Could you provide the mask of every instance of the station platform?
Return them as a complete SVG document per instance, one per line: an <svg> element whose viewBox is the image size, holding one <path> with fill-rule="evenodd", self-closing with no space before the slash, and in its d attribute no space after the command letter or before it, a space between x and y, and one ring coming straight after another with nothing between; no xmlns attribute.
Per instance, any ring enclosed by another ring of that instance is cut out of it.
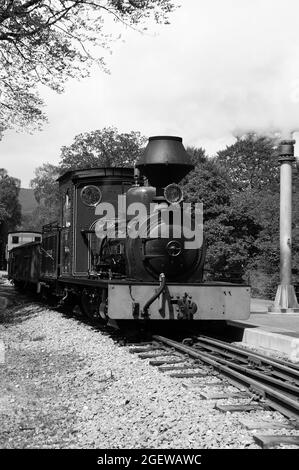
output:
<svg viewBox="0 0 299 470"><path fill-rule="evenodd" d="M243 335L242 344L259 349L266 350L282 354L292 361L299 363L299 314L292 313L284 314L269 313L267 308L273 304L272 301L260 299L251 299L251 313L248 320L236 320L227 322L229 325L243 330Z"/></svg>

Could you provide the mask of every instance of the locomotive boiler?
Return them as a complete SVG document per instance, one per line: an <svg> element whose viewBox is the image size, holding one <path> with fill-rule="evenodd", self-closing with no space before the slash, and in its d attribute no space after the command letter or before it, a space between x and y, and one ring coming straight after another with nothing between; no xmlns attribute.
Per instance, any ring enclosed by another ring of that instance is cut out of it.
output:
<svg viewBox="0 0 299 470"><path fill-rule="evenodd" d="M56 297L61 304L72 306L79 305L88 317L115 324L125 320L143 321L189 320L213 320L244 319L249 317L250 289L247 285L204 282L204 263L206 251L206 241L202 229L202 214L184 203L182 190L178 184L193 167L190 157L185 150L181 138L170 136L158 136L150 138L142 157L136 163L135 174L133 168L100 168L70 171L59 178L62 212L61 220L44 227L41 243L28 244L26 254L31 250L35 257L34 271L17 269L22 263L24 248L19 247L10 251L9 276L18 287L31 286L44 297Z"/></svg>

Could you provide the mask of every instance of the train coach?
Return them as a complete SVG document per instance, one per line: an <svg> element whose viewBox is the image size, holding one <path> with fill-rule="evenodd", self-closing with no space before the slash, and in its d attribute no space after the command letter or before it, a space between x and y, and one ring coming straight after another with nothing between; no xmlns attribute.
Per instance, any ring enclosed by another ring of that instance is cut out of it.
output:
<svg viewBox="0 0 299 470"><path fill-rule="evenodd" d="M207 240L202 232L202 225L191 210L187 220L182 191L178 184L193 167L190 157L185 150L180 137L158 136L150 138L144 153L136 164L137 172L132 168L99 168L70 171L59 177L61 208L61 220L44 226L41 242L27 244L11 250L9 258L9 277L19 289L31 287L44 298L56 297L60 305L79 306L87 317L115 325L125 321L191 321L245 319L249 317L250 289L248 285L216 282L205 282L203 276Z"/></svg>

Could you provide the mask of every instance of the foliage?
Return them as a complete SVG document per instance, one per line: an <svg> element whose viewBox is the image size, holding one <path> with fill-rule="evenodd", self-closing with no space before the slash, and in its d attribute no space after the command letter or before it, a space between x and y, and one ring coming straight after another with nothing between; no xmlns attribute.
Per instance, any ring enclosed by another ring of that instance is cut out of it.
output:
<svg viewBox="0 0 299 470"><path fill-rule="evenodd" d="M242 138L238 138L236 142L224 150L218 152L216 157L219 164L224 167L236 191L249 189L256 190L263 190L267 188L273 190L277 190L279 183L279 164L277 158L275 158L275 147L276 141L271 138L263 136L257 136L251 133Z"/></svg>
<svg viewBox="0 0 299 470"><path fill-rule="evenodd" d="M32 216L27 216L23 221L23 228L29 230L34 228L37 230L41 230L42 226L46 224L59 219L60 212L59 195L59 186L57 180L61 173L61 169L59 167L49 163L46 163L35 170L35 177L31 182L31 186L34 190L35 197L39 205L33 212Z"/></svg>
<svg viewBox="0 0 299 470"><path fill-rule="evenodd" d="M145 28L144 21L152 18L157 22L168 22L167 17L174 8L170 0L1 0L0 9L0 106L0 132L11 127L28 127L41 124L46 118L42 110L43 104L38 94L38 86L44 85L58 92L62 92L65 81L69 78L80 78L88 75L90 67L93 63L99 64L104 70L103 49L109 48L113 39L111 34L105 32L104 23L121 22L131 27Z"/></svg>
<svg viewBox="0 0 299 470"><path fill-rule="evenodd" d="M118 166L133 166L135 161L140 156L142 148L146 145L146 138L142 136L139 132L119 133L117 129L113 127L108 127L101 130L97 130L78 135L74 138L74 142L69 146L62 147L61 152L61 158L60 167L63 171L84 168L88 168Z"/></svg>
<svg viewBox="0 0 299 470"><path fill-rule="evenodd" d="M263 295L268 296L273 294L277 287L276 276L279 271L279 192L259 191L248 190L232 196L232 207L240 216L237 229L241 238L244 240L247 246L247 256L244 261L243 266L243 278L251 284L254 295L258 295L262 292L257 282L257 273L259 273L259 278L264 279L263 283L265 284Z"/></svg>
<svg viewBox="0 0 299 470"><path fill-rule="evenodd" d="M184 181L184 190L187 200L191 202L203 201L204 217L204 228L208 243L207 260L207 277L216 280L224 279L228 280L239 279L243 276L248 256L256 251L254 240L260 227L250 214L242 209L241 201L237 201L237 197L233 198L232 184L226 172L215 159L207 159L201 161Z"/></svg>
<svg viewBox="0 0 299 470"><path fill-rule="evenodd" d="M20 187L20 182L19 180L8 175L7 171L4 169L0 169L0 204L2 211L2 216L0 222L6 226L6 229L10 231L15 229L20 222L21 216L21 207L18 198Z"/></svg>
<svg viewBox="0 0 299 470"><path fill-rule="evenodd" d="M201 148L203 147L198 148L193 146L190 146L186 147L187 154L188 153L192 160L192 163L196 166L207 161L208 156L207 155L205 149Z"/></svg>
<svg viewBox="0 0 299 470"><path fill-rule="evenodd" d="M46 206L45 202L41 202L38 207L33 210L32 214L27 214L22 217L22 221L19 229L23 230L42 231L43 226L51 222L58 221L60 220L60 216L59 203L55 205L51 206Z"/></svg>
<svg viewBox="0 0 299 470"><path fill-rule="evenodd" d="M212 159L199 160L193 171L184 179L183 183L184 193L189 202L203 202L206 207L205 209L205 214L206 220L210 219L213 215L219 211L219 206L223 207L229 203L231 190L231 184L225 173L219 165Z"/></svg>
<svg viewBox="0 0 299 470"><path fill-rule="evenodd" d="M8 214L4 206L0 202L0 224L2 224L2 223L8 216Z"/></svg>
<svg viewBox="0 0 299 470"><path fill-rule="evenodd" d="M222 250L227 254L229 261L229 267L233 266L235 260L235 268L239 266L243 279L248 281L252 285L253 295L273 297L277 286L279 271L279 164L275 148L277 142L273 139L265 136L257 136L251 133L239 139L235 143L216 155L216 163L222 166L231 182L231 188L230 211L229 222L233 228L229 234L230 238L225 241ZM216 253L216 261L221 258ZM218 262L220 269L222 264Z"/></svg>
<svg viewBox="0 0 299 470"><path fill-rule="evenodd" d="M39 167L35 171L35 178L31 181L31 185L34 189L35 197L38 203L45 201L49 206L56 202L57 198L57 188L56 179L60 176L60 172L58 167L50 163L46 163Z"/></svg>
<svg viewBox="0 0 299 470"><path fill-rule="evenodd" d="M5 263L4 258L8 232L15 230L18 225L21 221L21 207L18 199L20 187L20 182L19 180L8 175L7 171L4 169L0 169L0 269L5 269Z"/></svg>

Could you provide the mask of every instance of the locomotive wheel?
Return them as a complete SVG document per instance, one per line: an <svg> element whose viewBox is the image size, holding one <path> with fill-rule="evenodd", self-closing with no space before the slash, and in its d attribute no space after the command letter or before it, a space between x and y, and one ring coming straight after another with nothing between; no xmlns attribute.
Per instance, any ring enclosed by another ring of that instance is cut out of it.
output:
<svg viewBox="0 0 299 470"><path fill-rule="evenodd" d="M42 302L46 303L51 306L56 306L57 304L57 298L54 294L53 290L46 288L42 286L41 290L39 295Z"/></svg>
<svg viewBox="0 0 299 470"><path fill-rule="evenodd" d="M14 286L19 292L24 293L26 292L25 283L23 281L19 281L15 280L13 281L14 285Z"/></svg>
<svg viewBox="0 0 299 470"><path fill-rule="evenodd" d="M81 318L85 317L85 315L83 311L82 306L77 303L76 303L73 308L72 310L72 314L79 319L83 319Z"/></svg>
<svg viewBox="0 0 299 470"><path fill-rule="evenodd" d="M98 319L99 317L99 312L98 314L99 308L97 300L98 299L93 299L90 294L91 293L85 292L83 292L81 296L81 305L83 314L88 318L92 320Z"/></svg>
<svg viewBox="0 0 299 470"><path fill-rule="evenodd" d="M48 292L46 288L42 287L41 286L40 294L39 294L41 301L47 303L48 301Z"/></svg>

